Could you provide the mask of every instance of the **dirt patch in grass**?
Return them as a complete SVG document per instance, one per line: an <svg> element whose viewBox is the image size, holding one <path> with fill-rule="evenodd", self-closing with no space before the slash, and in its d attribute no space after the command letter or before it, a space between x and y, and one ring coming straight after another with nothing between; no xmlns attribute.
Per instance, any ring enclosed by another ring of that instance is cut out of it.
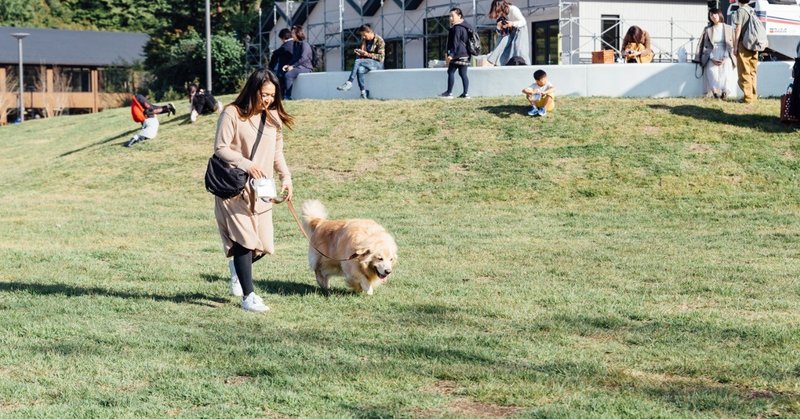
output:
<svg viewBox="0 0 800 419"><path fill-rule="evenodd" d="M22 407L22 405L18 403L7 403L4 402L0 403L0 412L11 412L15 411L21 407Z"/></svg>
<svg viewBox="0 0 800 419"><path fill-rule="evenodd" d="M796 157L795 153L791 150L786 150L782 155L784 159L789 160L794 160Z"/></svg>
<svg viewBox="0 0 800 419"><path fill-rule="evenodd" d="M660 134L660 130L658 127L652 126L646 126L643 128L643 132L647 135L655 135Z"/></svg>
<svg viewBox="0 0 800 419"><path fill-rule="evenodd" d="M713 148L709 145L707 144L693 143L689 145L688 149L690 152L704 154L709 153L713 151Z"/></svg>
<svg viewBox="0 0 800 419"><path fill-rule="evenodd" d="M479 402L466 397L455 397L447 403L439 408L425 409L414 409L413 415L423 417L440 416L471 417L491 418L512 416L523 410L521 407L513 406L504 406L493 404ZM454 395L457 389L457 383L446 380L441 380L422 390L435 393L448 397Z"/></svg>
<svg viewBox="0 0 800 419"><path fill-rule="evenodd" d="M225 379L224 382L225 384L234 385L238 385L243 384L249 382L253 380L253 377L247 376L240 376L236 375L238 376L232 376Z"/></svg>
<svg viewBox="0 0 800 419"><path fill-rule="evenodd" d="M767 390L754 390L753 392L752 390L748 396L748 399L771 399L775 397L775 393L772 392Z"/></svg>

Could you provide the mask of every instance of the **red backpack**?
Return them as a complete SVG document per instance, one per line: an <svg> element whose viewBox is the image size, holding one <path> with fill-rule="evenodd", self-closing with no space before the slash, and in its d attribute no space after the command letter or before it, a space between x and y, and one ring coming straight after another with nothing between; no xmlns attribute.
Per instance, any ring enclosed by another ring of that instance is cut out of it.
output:
<svg viewBox="0 0 800 419"><path fill-rule="evenodd" d="M131 100L131 114L134 121L138 123L143 123L145 120L144 106L138 102L134 95Z"/></svg>

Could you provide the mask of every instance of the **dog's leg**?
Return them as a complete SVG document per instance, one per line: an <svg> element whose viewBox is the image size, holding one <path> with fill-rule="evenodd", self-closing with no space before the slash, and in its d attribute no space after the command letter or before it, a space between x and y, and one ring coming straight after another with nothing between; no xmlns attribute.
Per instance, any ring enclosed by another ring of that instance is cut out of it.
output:
<svg viewBox="0 0 800 419"><path fill-rule="evenodd" d="M360 280L361 286L364 291L368 295L373 295L374 291L372 285L367 278L361 278Z"/></svg>
<svg viewBox="0 0 800 419"><path fill-rule="evenodd" d="M324 274L321 270L319 265L315 270L316 279L323 292L326 297L330 295L329 277Z"/></svg>

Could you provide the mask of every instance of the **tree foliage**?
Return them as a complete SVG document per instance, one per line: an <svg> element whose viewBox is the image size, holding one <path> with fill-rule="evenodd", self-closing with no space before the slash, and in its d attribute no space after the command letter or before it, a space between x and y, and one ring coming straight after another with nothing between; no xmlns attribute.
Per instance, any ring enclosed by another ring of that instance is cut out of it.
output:
<svg viewBox="0 0 800 419"><path fill-rule="evenodd" d="M155 76L154 87L156 91L166 91L172 88L176 90L184 89L188 83L199 82L205 85L206 65L206 48L205 39L191 28L187 31L176 31L152 38L146 49L147 57L145 64ZM244 77L246 69L244 63L244 48L239 40L231 33L216 33L212 38L212 72L213 88L215 92L226 93L233 92L238 86L240 79Z"/></svg>
<svg viewBox="0 0 800 419"><path fill-rule="evenodd" d="M205 26L205 0L0 0L0 21L3 25L68 29L83 29L145 32L152 37L146 48L148 70L152 71L155 77L153 88L157 93L170 89L183 90L187 82L205 80L205 48L203 36L198 31L203 33ZM245 76L244 55L244 40L247 35L255 38L258 6L270 8L273 1L245 0L212 0L211 4L213 79L215 92L226 93L232 92L237 86L238 80Z"/></svg>

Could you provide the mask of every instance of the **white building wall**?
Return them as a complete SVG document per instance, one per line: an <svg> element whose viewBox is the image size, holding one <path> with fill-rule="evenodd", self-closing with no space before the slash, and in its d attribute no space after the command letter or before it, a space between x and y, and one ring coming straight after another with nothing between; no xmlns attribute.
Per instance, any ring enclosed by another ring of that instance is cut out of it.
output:
<svg viewBox="0 0 800 419"><path fill-rule="evenodd" d="M582 62L591 62L591 51L602 50L600 41L601 29L601 19L603 15L618 15L622 22L620 26L620 43L629 28L634 25L639 26L650 34L653 49L656 55L656 61L660 58L664 60L676 53L682 46L689 52L696 50L698 39L707 23L707 3L700 1L673 1L663 2L612 0L587 0L579 2L580 16L580 50L579 57Z"/></svg>
<svg viewBox="0 0 800 419"><path fill-rule="evenodd" d="M702 1L676 1L661 2L622 0L584 0L566 9L559 15L558 0L514 0L529 22L528 36L532 37L532 22L565 19L561 21L562 64L588 62L591 58L591 51L600 49L601 15L619 15L623 22L620 28L620 40L631 25L638 25L650 33L654 50L665 58L671 52L675 52L682 46L691 51L696 47L697 39L706 23L706 3ZM343 54L341 30L358 27L363 23L369 23L385 40L404 39L404 68L422 68L426 66L424 34L425 17L446 16L451 7L461 7L469 24L490 27L493 23L487 16L491 0L470 1L426 0L415 10L404 11L392 0L385 0L383 7L373 16L362 16L345 0L320 0L304 24L309 42L314 45L326 44L325 71L341 71ZM270 35L274 49L278 31L288 25L279 18ZM278 7L285 10L285 2L277 2ZM575 19L571 24L566 20L570 16ZM354 0L358 4L364 4L365 0ZM343 12L340 19L340 6Z"/></svg>

